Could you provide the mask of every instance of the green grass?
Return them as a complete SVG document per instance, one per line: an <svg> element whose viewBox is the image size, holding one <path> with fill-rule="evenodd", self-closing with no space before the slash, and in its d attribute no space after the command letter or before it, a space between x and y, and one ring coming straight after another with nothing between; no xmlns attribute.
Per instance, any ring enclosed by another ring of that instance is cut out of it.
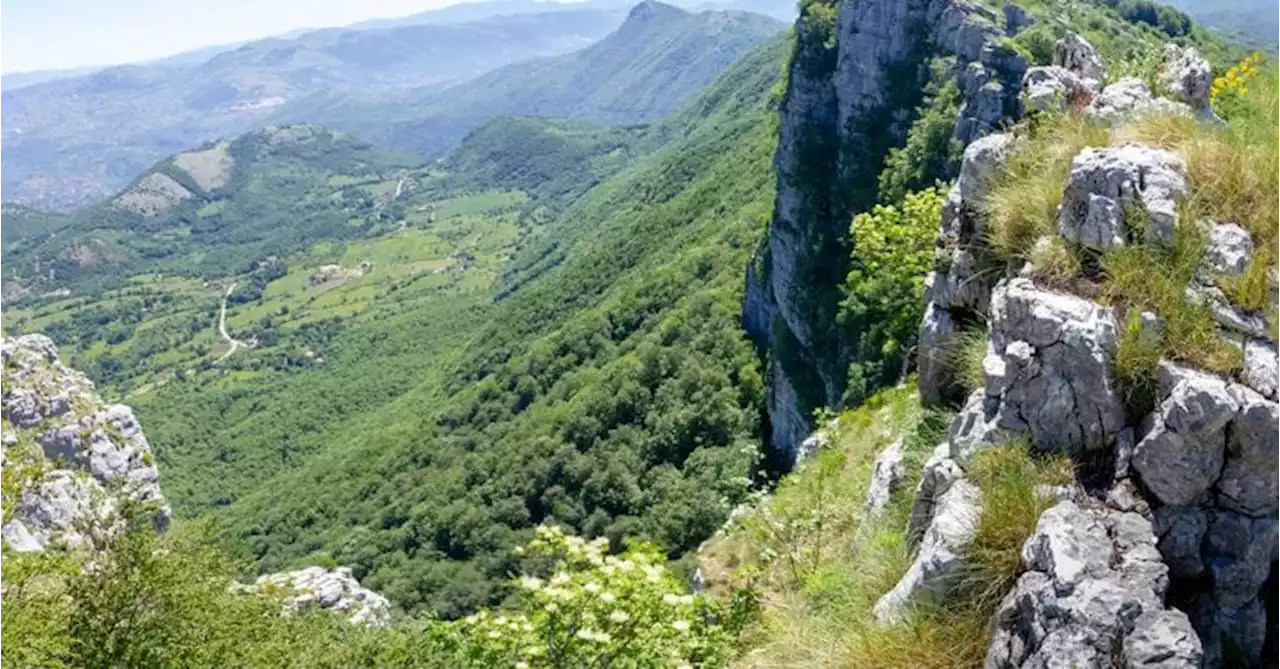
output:
<svg viewBox="0 0 1280 669"><path fill-rule="evenodd" d="M900 624L879 626L871 613L875 602L897 582L912 560L904 536L915 484L924 460L944 434L946 416L922 410L911 387L899 387L871 397L865 406L843 413L829 445L816 460L784 479L777 490L724 534L713 539L700 553L703 571L717 586L750 577L762 589L763 617L757 629L746 636L744 653L734 667L851 667L877 669L946 669L982 666L987 647L987 621L1016 576L1021 546L1050 502L1035 495L1036 486L1069 484L1074 474L1066 459L1040 460L1029 455L1026 443L1015 443L982 451L967 465L970 478L982 491L984 500L960 593L946 608L914 608ZM860 517L874 459L880 450L897 438L904 438L908 477L879 520Z"/></svg>

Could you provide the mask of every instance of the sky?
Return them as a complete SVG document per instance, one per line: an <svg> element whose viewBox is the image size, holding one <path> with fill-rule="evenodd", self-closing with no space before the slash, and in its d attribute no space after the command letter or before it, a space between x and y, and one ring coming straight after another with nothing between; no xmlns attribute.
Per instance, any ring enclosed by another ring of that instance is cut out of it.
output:
<svg viewBox="0 0 1280 669"><path fill-rule="evenodd" d="M402 16L453 4L459 0L219 0L207 1L175 0L0 0L0 71L5 73L124 63L152 59L207 46L239 42L303 28L340 26L371 18Z"/></svg>

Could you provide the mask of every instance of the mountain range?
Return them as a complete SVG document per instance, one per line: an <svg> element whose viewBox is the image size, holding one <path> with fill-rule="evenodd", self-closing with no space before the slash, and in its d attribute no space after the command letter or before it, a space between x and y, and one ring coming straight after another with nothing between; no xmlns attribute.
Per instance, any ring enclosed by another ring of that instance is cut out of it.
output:
<svg viewBox="0 0 1280 669"><path fill-rule="evenodd" d="M762 42L780 33L783 25L762 15L731 11L688 12L663 3L644 2L631 9L623 25L600 42L574 53L513 64L447 88L423 87L373 96L326 90L281 109L273 118L283 122L318 122L429 158L439 157L479 123L502 114L578 118L607 123L639 122L661 118L682 104L691 95L711 82L724 68Z"/></svg>

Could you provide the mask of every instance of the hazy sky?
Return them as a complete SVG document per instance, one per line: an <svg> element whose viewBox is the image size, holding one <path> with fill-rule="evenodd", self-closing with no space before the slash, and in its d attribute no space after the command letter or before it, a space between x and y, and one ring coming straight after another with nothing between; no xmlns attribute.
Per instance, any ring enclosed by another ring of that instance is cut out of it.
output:
<svg viewBox="0 0 1280 669"><path fill-rule="evenodd" d="M347 24L374 17L401 16L456 3L456 0L0 0L0 70L7 72L68 68L77 66L123 63L156 58L204 46L242 41L306 27L323 27Z"/></svg>

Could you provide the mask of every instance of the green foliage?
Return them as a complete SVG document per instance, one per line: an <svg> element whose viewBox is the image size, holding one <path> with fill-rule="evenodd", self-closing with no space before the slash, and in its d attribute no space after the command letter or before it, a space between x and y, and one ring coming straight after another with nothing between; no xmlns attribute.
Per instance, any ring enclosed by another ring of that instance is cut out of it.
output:
<svg viewBox="0 0 1280 669"><path fill-rule="evenodd" d="M898 206L877 205L871 212L855 216L850 229L855 248L850 260L850 269L844 285L839 321L855 346L850 377L857 375L865 384L850 384L846 404L859 403L866 389L891 382L900 372L913 343L923 311L923 277L933 263L933 243L945 196L939 187L906 195Z"/></svg>
<svg viewBox="0 0 1280 669"><path fill-rule="evenodd" d="M362 666L411 669L509 666L559 668L608 665L622 667L719 666L725 662L741 629L755 616L755 596L745 588L724 601L688 593L665 566L662 553L639 544L618 555L607 555L607 541L588 542L544 526L522 552L541 568L542 578L530 574L519 579L521 594L499 611L484 610L454 623L426 617L398 619L387 627L360 627L317 608L282 617L279 594L232 588L233 565L211 545L206 525L187 526L160 537L146 525L110 530L100 526L91 533L93 569L81 568L85 552L56 550L32 554L8 553L4 555L5 667L142 667L195 669L292 667L322 669Z"/></svg>
<svg viewBox="0 0 1280 669"><path fill-rule="evenodd" d="M755 616L755 596L748 590L739 590L725 603L700 595L684 594L684 587L662 566L664 555L652 547L637 545L619 555L608 555L606 539L588 542L543 525L523 553L552 563L545 578L529 575L519 578L521 593L515 610L506 613L482 611L455 622L439 624L449 666L484 668L499 666L534 667L636 667L721 666L728 660L741 629Z"/></svg>
<svg viewBox="0 0 1280 669"><path fill-rule="evenodd" d="M882 203L893 203L901 201L909 191L925 188L937 181L951 177L964 148L952 137L961 100L960 91L950 71L955 64L949 59L935 59L931 66L932 75L925 89L925 100L907 135L905 146L891 149L879 177L879 198Z"/></svg>
<svg viewBox="0 0 1280 669"><path fill-rule="evenodd" d="M1103 0L1103 3L1113 8L1127 21L1144 23L1155 27L1169 37L1179 37L1187 35L1191 32L1192 24L1190 17L1174 8L1151 0Z"/></svg>

